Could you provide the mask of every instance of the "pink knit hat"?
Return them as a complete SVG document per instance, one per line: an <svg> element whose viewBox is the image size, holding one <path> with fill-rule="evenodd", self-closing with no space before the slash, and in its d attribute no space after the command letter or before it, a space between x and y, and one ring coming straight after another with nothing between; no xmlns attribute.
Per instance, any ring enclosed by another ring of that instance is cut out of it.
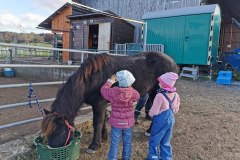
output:
<svg viewBox="0 0 240 160"><path fill-rule="evenodd" d="M175 83L178 78L178 75L176 73L172 72L168 72L158 77L158 79L157 79L161 85L162 85L164 89L171 91L173 91L177 89L173 87Z"/></svg>

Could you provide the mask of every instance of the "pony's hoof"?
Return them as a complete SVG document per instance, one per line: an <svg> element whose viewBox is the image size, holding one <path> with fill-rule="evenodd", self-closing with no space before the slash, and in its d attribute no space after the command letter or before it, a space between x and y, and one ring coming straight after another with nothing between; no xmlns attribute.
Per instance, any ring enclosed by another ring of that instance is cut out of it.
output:
<svg viewBox="0 0 240 160"><path fill-rule="evenodd" d="M94 154L96 151L92 149L89 149L89 148L85 151L89 154Z"/></svg>
<svg viewBox="0 0 240 160"><path fill-rule="evenodd" d="M108 138L108 135L106 134L102 136L102 141L103 143L107 142Z"/></svg>

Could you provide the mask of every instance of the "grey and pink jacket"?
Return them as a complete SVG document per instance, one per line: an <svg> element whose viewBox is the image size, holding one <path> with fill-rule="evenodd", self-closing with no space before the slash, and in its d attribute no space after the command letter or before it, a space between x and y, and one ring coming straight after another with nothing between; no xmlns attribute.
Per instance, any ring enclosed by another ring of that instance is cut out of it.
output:
<svg viewBox="0 0 240 160"><path fill-rule="evenodd" d="M112 109L109 121L111 126L118 128L124 129L125 128L129 128L133 127L135 122L134 115L134 110L133 103L138 101L138 100L140 97L139 93L133 88L131 87L123 88L119 87L115 87L111 88L112 84L111 80L108 80L101 88L101 93L104 98L110 102Z"/></svg>

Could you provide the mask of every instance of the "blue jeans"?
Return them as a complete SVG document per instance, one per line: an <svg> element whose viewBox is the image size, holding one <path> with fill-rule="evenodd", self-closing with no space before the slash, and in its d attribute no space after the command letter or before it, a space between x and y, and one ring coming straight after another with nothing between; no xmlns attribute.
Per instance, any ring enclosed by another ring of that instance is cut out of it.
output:
<svg viewBox="0 0 240 160"><path fill-rule="evenodd" d="M141 96L137 103L136 107L135 108L135 113L134 111L135 118L138 118L141 113L142 108L146 105L145 110L146 115L148 115L149 111L151 107L151 104L147 105L145 104L147 103L149 98L149 94L144 94L146 95Z"/></svg>
<svg viewBox="0 0 240 160"><path fill-rule="evenodd" d="M116 128L112 126L111 129L111 141L110 148L108 154L108 160L117 160L118 154L118 147L120 143L121 139L121 135L123 138L123 147L122 156L122 160L130 160L131 158L131 152L132 138L132 134L133 128L128 128L124 129Z"/></svg>

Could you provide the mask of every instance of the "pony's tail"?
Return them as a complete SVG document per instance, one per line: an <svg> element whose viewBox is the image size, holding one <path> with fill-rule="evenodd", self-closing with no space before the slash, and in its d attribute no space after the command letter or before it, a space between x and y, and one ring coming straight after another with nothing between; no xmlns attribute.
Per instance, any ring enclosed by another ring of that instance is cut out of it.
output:
<svg viewBox="0 0 240 160"><path fill-rule="evenodd" d="M50 114L46 116L43 120L41 124L41 137L46 137L50 135L56 128L54 121L56 117L51 114Z"/></svg>

